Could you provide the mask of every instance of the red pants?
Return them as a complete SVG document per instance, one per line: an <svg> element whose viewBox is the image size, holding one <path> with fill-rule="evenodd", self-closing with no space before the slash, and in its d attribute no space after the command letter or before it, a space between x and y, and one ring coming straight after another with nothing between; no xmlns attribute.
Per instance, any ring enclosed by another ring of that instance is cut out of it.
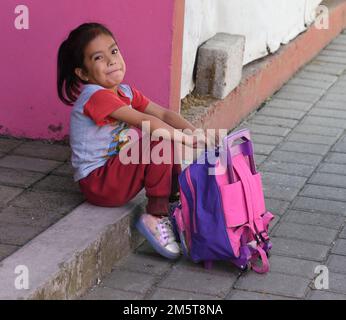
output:
<svg viewBox="0 0 346 320"><path fill-rule="evenodd" d="M142 152L151 152L154 146L161 141L150 141L150 151L146 150L142 151L142 138L136 143L139 143L139 164L130 163L126 164L121 163L119 155L114 156L107 160L104 166L98 168L93 171L86 177L78 181L82 192L86 197L87 201L94 205L108 207L115 207L122 206L128 202L133 198L141 191L144 186L148 200L146 208L147 213L155 215L167 215L169 208L169 197L178 191L178 176L181 172L181 164L174 164L174 143L169 141L163 142L170 144L171 152L171 159L170 163L154 164L150 158L150 164L144 164L142 160ZM162 157L162 151L158 154Z"/></svg>

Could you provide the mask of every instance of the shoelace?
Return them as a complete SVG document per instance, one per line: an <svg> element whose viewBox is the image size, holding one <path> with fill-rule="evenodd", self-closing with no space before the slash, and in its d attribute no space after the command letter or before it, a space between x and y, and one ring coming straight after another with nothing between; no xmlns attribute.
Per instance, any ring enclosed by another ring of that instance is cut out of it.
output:
<svg viewBox="0 0 346 320"><path fill-rule="evenodd" d="M165 243L169 244L175 241L175 237L172 229L172 225L171 222L168 217L164 217L163 219L162 217L158 223L158 228L160 229L160 233L162 241Z"/></svg>

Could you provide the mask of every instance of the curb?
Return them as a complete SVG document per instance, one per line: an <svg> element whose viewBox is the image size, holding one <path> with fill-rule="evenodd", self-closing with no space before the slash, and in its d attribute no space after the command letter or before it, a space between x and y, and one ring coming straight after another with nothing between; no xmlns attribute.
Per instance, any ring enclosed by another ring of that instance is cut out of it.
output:
<svg viewBox="0 0 346 320"><path fill-rule="evenodd" d="M142 191L136 198L126 205L119 208L106 208L93 206L85 202L78 207L69 214L0 263L0 300L44 299L56 299L60 300L73 299L81 296L107 274L111 272L112 268L116 262L140 245L144 239L134 228L134 220L144 209L144 192ZM15 280L25 275L23 271L16 274L15 270L18 265L27 267L29 289L15 289Z"/></svg>

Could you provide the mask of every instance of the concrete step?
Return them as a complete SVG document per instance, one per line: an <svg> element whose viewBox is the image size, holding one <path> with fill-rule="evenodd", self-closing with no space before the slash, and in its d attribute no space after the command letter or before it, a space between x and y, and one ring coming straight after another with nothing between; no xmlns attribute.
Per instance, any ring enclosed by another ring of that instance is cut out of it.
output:
<svg viewBox="0 0 346 320"><path fill-rule="evenodd" d="M55 224L32 240L20 249L0 263L0 300L35 299L74 299L84 294L89 288L98 283L100 279L110 272L115 263L139 246L145 240L134 228L134 222L138 215L145 210L144 205L146 201L143 189L131 202L120 208L112 208L96 207L85 202Z"/></svg>

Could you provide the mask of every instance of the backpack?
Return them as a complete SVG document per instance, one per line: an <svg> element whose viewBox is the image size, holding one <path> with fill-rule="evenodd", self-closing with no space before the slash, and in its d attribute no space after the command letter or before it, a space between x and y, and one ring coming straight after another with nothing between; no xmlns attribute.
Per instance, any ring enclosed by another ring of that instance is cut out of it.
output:
<svg viewBox="0 0 346 320"><path fill-rule="evenodd" d="M217 148L212 151L204 152L201 157L185 168L179 176L180 201L172 209L172 218L175 231L181 243L183 254L195 262L204 262L205 268L210 269L214 260L225 260L229 261L242 270L252 269L259 273L265 273L269 271L268 253L272 247L268 234L268 227L274 216L266 210L260 173L256 173L253 148L248 129L243 129L223 138L223 149ZM263 264L258 264L259 258ZM234 144L238 141L242 143Z"/></svg>

